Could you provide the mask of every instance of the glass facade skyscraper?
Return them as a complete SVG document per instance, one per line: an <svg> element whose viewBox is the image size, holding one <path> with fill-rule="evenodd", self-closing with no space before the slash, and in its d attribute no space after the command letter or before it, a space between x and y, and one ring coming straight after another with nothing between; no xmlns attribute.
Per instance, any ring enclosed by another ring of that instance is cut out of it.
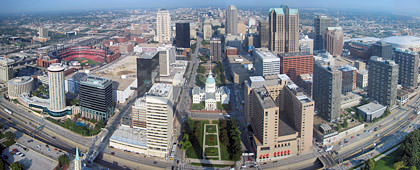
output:
<svg viewBox="0 0 420 170"><path fill-rule="evenodd" d="M151 87L155 81L155 80L159 75L159 53L157 52L146 52L141 55L141 56L137 58L136 63L137 61L137 89L138 97L143 96Z"/></svg>

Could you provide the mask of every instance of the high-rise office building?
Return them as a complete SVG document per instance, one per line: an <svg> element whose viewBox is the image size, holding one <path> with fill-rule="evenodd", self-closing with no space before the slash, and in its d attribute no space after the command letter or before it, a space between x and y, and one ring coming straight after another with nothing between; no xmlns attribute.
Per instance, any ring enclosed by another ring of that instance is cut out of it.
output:
<svg viewBox="0 0 420 170"><path fill-rule="evenodd" d="M258 32L260 43L260 48L268 48L269 42L269 38L270 34L269 29L269 25L268 21L262 21L258 23L260 24L258 26L257 30L258 28Z"/></svg>
<svg viewBox="0 0 420 170"><path fill-rule="evenodd" d="M13 63L14 65L15 61L11 59L3 57L0 57L0 82L6 82L13 78L14 74Z"/></svg>
<svg viewBox="0 0 420 170"><path fill-rule="evenodd" d="M46 28L40 27L39 27L38 31L39 37L47 38L48 36L48 30Z"/></svg>
<svg viewBox="0 0 420 170"><path fill-rule="evenodd" d="M343 51L344 42L343 39L343 32L341 27L328 27L327 30L325 40L326 43L325 44L326 51L330 53L331 55L336 56L341 56L341 55Z"/></svg>
<svg viewBox="0 0 420 170"><path fill-rule="evenodd" d="M232 5L228 5L230 6L226 9L226 25L225 23L226 30L226 34L229 34L236 35L238 31L237 24L238 26L238 11L236 7Z"/></svg>
<svg viewBox="0 0 420 170"><path fill-rule="evenodd" d="M347 94L345 93L351 92L356 89L357 74L357 70L356 68L349 65L344 65L346 66L340 66L339 69L342 73L342 94Z"/></svg>
<svg viewBox="0 0 420 170"><path fill-rule="evenodd" d="M156 26L156 39L157 41L162 43L166 42L170 42L171 38L171 29L170 25L171 23L171 19L169 11L165 9L164 9L157 11Z"/></svg>
<svg viewBox="0 0 420 170"><path fill-rule="evenodd" d="M281 53L290 52L299 52L299 14L298 9L290 9L286 6L282 6L281 8L271 8L269 18L269 49L277 54Z"/></svg>
<svg viewBox="0 0 420 170"><path fill-rule="evenodd" d="M329 121L334 121L338 119L340 115L341 105L342 78L342 73L334 66L332 61L316 60L314 65L313 82L313 98L315 102L315 107L323 118Z"/></svg>
<svg viewBox="0 0 420 170"><path fill-rule="evenodd" d="M372 56L369 61L369 65L368 69L369 73L368 80L368 95L372 100L376 100L379 104L392 107L396 104L397 93L398 75L399 66L394 61L390 60L386 60L380 57L376 56Z"/></svg>
<svg viewBox="0 0 420 170"><path fill-rule="evenodd" d="M261 49L256 49L253 51L254 55L255 61L254 65L256 70L256 74L260 76L264 76L268 75L279 74L280 72L280 58L275 55L271 52L267 50Z"/></svg>
<svg viewBox="0 0 420 170"><path fill-rule="evenodd" d="M357 87L361 88L362 89L366 90L366 89L368 86L368 71L366 70L358 70L357 73L357 81L356 83Z"/></svg>
<svg viewBox="0 0 420 170"><path fill-rule="evenodd" d="M379 41L374 44L372 44L371 49L371 56L379 56L383 58L384 59L391 60L393 55L393 48L391 44L386 43L386 42Z"/></svg>
<svg viewBox="0 0 420 170"><path fill-rule="evenodd" d="M313 69L314 61L313 55L306 53L297 52L295 53L286 53L280 54L280 56L281 66L280 66L282 75L283 74L287 74L294 82L297 82L299 75L304 74L311 74L313 73Z"/></svg>
<svg viewBox="0 0 420 170"><path fill-rule="evenodd" d="M176 47L181 48L190 48L190 24L188 23L176 23Z"/></svg>
<svg viewBox="0 0 420 170"><path fill-rule="evenodd" d="M146 107L146 100L145 96L142 96L137 99L132 107L131 118L131 124L133 127L146 128L146 112L147 114Z"/></svg>
<svg viewBox="0 0 420 170"><path fill-rule="evenodd" d="M312 147L313 127L314 103L311 99L299 92L299 87L290 80L286 74L278 74L263 77L257 76L250 77L248 81L245 81L245 107L246 115L254 132L254 138L253 147L256 152L256 162L263 162L283 159L295 155L310 151Z"/></svg>
<svg viewBox="0 0 420 170"><path fill-rule="evenodd" d="M301 35L299 41L299 51L302 52L310 54L313 54L314 42L314 40L309 38L307 35Z"/></svg>
<svg viewBox="0 0 420 170"><path fill-rule="evenodd" d="M172 85L168 84L158 83L153 84L153 85L145 96L146 106L146 124L147 132L146 132L148 152L151 156L163 157L167 157L169 153L169 147L172 146L173 122L174 117L173 104L172 106L173 100L173 89Z"/></svg>
<svg viewBox="0 0 420 170"><path fill-rule="evenodd" d="M91 119L102 120L106 120L111 117L114 113L115 103L113 97L113 93L112 80L105 78L94 76L85 76L80 82L79 91L80 89L80 107L82 116Z"/></svg>
<svg viewBox="0 0 420 170"><path fill-rule="evenodd" d="M64 69L65 69L61 64L57 63L52 63L48 68L49 95L50 107L49 109L52 111L61 111L66 108L65 91L65 84Z"/></svg>
<svg viewBox="0 0 420 170"><path fill-rule="evenodd" d="M419 54L410 50L403 49L399 48L395 48L393 60L394 60L397 65L398 63L399 69L398 84L402 85L404 87L408 88L415 87L417 86L418 78Z"/></svg>
<svg viewBox="0 0 420 170"><path fill-rule="evenodd" d="M138 82L137 89L138 97L143 96L150 88L153 84L160 73L159 62L159 53L157 52L145 52L140 56L136 59L137 69L137 84Z"/></svg>
<svg viewBox="0 0 420 170"><path fill-rule="evenodd" d="M315 33L314 38L315 36L314 43L314 50L323 50L325 49L324 44L325 46L325 36L328 26L329 28L332 24L331 23L331 18L330 18L326 16L316 16L314 19L314 27Z"/></svg>
<svg viewBox="0 0 420 170"><path fill-rule="evenodd" d="M357 69L358 70L366 70L366 63L362 61L358 60L356 60L355 62L354 60L354 65Z"/></svg>
<svg viewBox="0 0 420 170"><path fill-rule="evenodd" d="M208 41L209 40L210 40L213 34L212 25L210 21L209 20L205 20L203 24L203 39Z"/></svg>
<svg viewBox="0 0 420 170"><path fill-rule="evenodd" d="M167 50L163 50L165 51L159 51L159 75L162 76L169 76L170 74L170 64L169 55L170 55Z"/></svg>
<svg viewBox="0 0 420 170"><path fill-rule="evenodd" d="M222 61L222 44L220 38L212 38L210 41L210 56L211 56L213 61Z"/></svg>

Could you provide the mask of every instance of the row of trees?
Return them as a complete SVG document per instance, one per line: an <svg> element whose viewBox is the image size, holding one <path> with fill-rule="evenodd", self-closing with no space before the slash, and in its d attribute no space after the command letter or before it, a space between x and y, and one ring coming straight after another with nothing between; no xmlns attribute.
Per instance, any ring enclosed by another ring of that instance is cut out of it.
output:
<svg viewBox="0 0 420 170"><path fill-rule="evenodd" d="M194 152L198 159L202 159L202 150L201 137L203 132L202 131L202 122L193 120L189 117L187 121L186 127L182 130L184 131L183 134L184 134L183 139L181 142L182 148L183 149L187 151L190 151ZM189 153L187 152L187 155L193 155L193 153Z"/></svg>
<svg viewBox="0 0 420 170"><path fill-rule="evenodd" d="M46 118L49 120L63 127L79 134L85 136L92 136L98 134L101 130L101 128L105 127L105 123L103 120L97 121L94 128L87 126L77 126L75 121L74 121L70 119L66 119L64 122L56 120L50 118Z"/></svg>
<svg viewBox="0 0 420 170"><path fill-rule="evenodd" d="M240 158L242 153L241 148L241 142L240 133L237 126L236 122L233 118L228 120L220 120L219 123L220 129L219 133L221 144L227 147L229 153L229 157L231 160L238 161Z"/></svg>

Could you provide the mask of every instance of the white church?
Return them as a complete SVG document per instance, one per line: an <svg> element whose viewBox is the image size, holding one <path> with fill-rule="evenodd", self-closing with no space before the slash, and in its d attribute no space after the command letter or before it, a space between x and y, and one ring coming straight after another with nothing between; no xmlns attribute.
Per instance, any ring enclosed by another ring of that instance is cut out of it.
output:
<svg viewBox="0 0 420 170"><path fill-rule="evenodd" d="M230 90L226 86L222 86L218 88L216 88L216 82L211 71L207 77L205 85L205 89L203 89L199 87L194 87L192 90L193 104L198 104L203 101L205 102L205 110L212 111L217 110L217 102L221 102L221 104L229 104Z"/></svg>

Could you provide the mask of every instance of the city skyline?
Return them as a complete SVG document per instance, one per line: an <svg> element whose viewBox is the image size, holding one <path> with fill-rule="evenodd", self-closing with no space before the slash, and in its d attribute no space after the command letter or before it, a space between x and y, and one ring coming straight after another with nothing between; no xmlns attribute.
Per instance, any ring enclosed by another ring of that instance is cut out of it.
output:
<svg viewBox="0 0 420 170"><path fill-rule="evenodd" d="M279 1L269 0L264 3L254 0L246 0L242 1L234 0L222 1L218 0L202 1L176 0L178 1L159 0L151 2L142 0L137 1L131 0L114 1L108 0L104 0L99 3L95 0L84 1L80 0L70 1L71 0L55 1L50 0L30 1L18 0L14 1L10 0L5 0L0 8L0 14L4 15L39 12L55 12L87 10L121 9L134 9L157 8L203 8L210 7L225 8L229 5L234 5L240 8L261 8L278 7L283 4L286 4L293 8L318 8L348 10L358 10L376 12L384 12L402 15L411 15L420 16L420 12L415 7L420 6L420 2L413 0L408 0L403 3L393 0L378 1L380 0L364 1L360 0L348 1L320 0L299 0L295 1L291 0Z"/></svg>

